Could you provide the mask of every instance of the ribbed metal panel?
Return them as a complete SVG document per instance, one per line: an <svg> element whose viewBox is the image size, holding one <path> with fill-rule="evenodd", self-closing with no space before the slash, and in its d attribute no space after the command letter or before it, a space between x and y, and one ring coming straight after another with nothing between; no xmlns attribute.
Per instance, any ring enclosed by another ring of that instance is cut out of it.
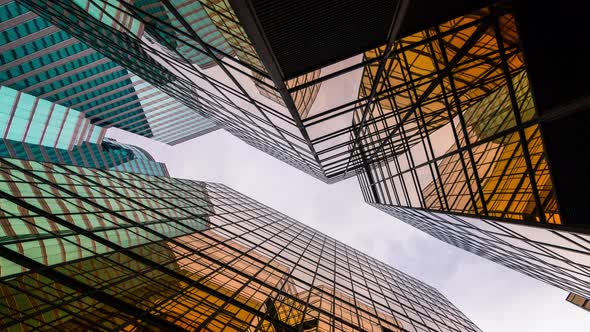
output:
<svg viewBox="0 0 590 332"><path fill-rule="evenodd" d="M379 46L385 43L395 10L398 1L386 0L324 0L320 1L314 0L282 1L268 0L253 0L252 3L259 21L270 46L286 78L291 78L305 72L311 68L332 63L336 59L343 59L361 52L367 49Z"/></svg>
<svg viewBox="0 0 590 332"><path fill-rule="evenodd" d="M295 1L251 0L252 5L263 32L285 78L288 79L347 58L372 48L385 44L398 0L299 0ZM441 23L489 4L490 0L411 0L398 36L402 37Z"/></svg>
<svg viewBox="0 0 590 332"><path fill-rule="evenodd" d="M439 0L410 0L398 37L404 37L423 30L445 22L457 17L464 15L499 1L487 0L449 0L445 1Z"/></svg>

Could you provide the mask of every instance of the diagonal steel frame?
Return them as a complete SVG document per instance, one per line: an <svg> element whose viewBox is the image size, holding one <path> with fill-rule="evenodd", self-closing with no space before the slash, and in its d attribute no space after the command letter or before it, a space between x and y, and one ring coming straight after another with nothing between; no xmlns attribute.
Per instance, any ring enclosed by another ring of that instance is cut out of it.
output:
<svg viewBox="0 0 590 332"><path fill-rule="evenodd" d="M388 33L388 41L384 50L382 60L379 64L379 66L375 75L375 82L371 88L371 92L369 94L365 108L362 113L361 120L357 130L354 133L354 141L351 148L353 154L361 139L361 132L363 132L367 115L372 105L373 100L377 91L378 82L383 74L387 60L392 52L399 31L408 7L410 0L400 0L397 5ZM346 177L351 159L351 157L348 161L344 171L344 177Z"/></svg>
<svg viewBox="0 0 590 332"><path fill-rule="evenodd" d="M327 180L322 164L309 135L304 126L301 117L284 81L282 80L283 75L278 65L276 58L263 34L258 20L250 0L228 0L241 22L244 29L251 39L259 54L261 60L267 69L270 77L282 98L289 112L306 143L314 158L324 174L325 179Z"/></svg>

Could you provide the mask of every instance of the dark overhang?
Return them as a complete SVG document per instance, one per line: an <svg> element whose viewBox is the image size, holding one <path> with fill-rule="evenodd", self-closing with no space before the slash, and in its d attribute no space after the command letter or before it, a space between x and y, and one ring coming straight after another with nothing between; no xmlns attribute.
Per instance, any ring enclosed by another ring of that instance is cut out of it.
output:
<svg viewBox="0 0 590 332"><path fill-rule="evenodd" d="M585 39L588 31L586 13L574 4L558 6L550 3L520 0L515 2L515 12L529 77L542 130L546 154L563 224L577 231L586 233L590 232L590 196L588 192L590 188L590 111L590 63L588 59Z"/></svg>
<svg viewBox="0 0 590 332"><path fill-rule="evenodd" d="M395 13L400 0L309 0L287 1L265 0L240 0L231 3L246 32L258 50L257 43L264 42L272 54L272 59L279 68L283 79L289 79L358 54L366 50L386 44ZM449 20L485 6L492 2L483 0L410 0L398 37L402 37Z"/></svg>
<svg viewBox="0 0 590 332"><path fill-rule="evenodd" d="M441 24L450 20L485 7L499 1L483 0L450 0L446 1L442 0L410 0L407 11L400 29L399 37L402 38L434 26Z"/></svg>

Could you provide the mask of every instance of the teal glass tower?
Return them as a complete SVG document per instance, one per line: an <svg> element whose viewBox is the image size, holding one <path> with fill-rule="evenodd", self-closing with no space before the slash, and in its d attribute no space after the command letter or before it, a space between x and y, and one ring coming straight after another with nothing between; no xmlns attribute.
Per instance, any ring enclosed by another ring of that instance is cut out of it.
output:
<svg viewBox="0 0 590 332"><path fill-rule="evenodd" d="M165 143L174 145L217 129L215 125L179 101L163 93L153 85L145 81L66 32L58 28L15 1L8 1L0 4L0 84L14 89L78 111L93 123L106 128L115 127ZM116 20L110 19L109 15L97 13L89 1L77 1L77 4L95 14L96 18L120 31L126 31L140 39L143 34L143 24L118 10L111 11Z"/></svg>
<svg viewBox="0 0 590 332"><path fill-rule="evenodd" d="M75 110L11 88L0 85L0 156L31 160L96 168L113 169L152 175L169 176L167 169L163 163L156 162L148 153L134 146L119 143L105 138L106 128L95 125L80 112Z"/></svg>

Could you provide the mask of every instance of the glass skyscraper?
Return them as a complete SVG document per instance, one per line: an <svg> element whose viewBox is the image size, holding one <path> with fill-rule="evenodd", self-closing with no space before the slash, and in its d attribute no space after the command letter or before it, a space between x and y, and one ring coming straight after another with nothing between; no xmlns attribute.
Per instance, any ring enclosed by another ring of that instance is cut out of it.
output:
<svg viewBox="0 0 590 332"><path fill-rule="evenodd" d="M588 141L590 81L586 78L590 68L580 44L583 19L566 19L574 14L558 8L517 0L494 3L489 1L371 1L346 3L329 0L292 3L267 0L135 1L98 0L92 1L21 0L24 6L97 52L141 80L253 146L329 184L357 175L366 202L437 238L586 298L590 295L590 230L586 216L590 214L590 203L584 194L590 186ZM148 127L141 115L128 125L143 136L149 136ZM560 41L558 47L547 47L547 38ZM170 117L164 112L156 121L167 122Z"/></svg>
<svg viewBox="0 0 590 332"><path fill-rule="evenodd" d="M149 175L162 176L170 176L166 166L164 163L156 161L153 156L143 149L133 145L125 144L116 141L116 140L109 138L105 138L101 145L103 149L110 151L125 151L126 156L129 156L128 160L119 163L111 168L110 169L122 171L131 172ZM85 164L80 166L88 167Z"/></svg>
<svg viewBox="0 0 590 332"><path fill-rule="evenodd" d="M168 176L167 168L163 163L157 162L145 151L134 146L119 143L110 139L104 138L107 129L93 124L82 113L70 108L0 85L0 130L2 137L0 144L0 156L39 161L99 168L123 170L152 175Z"/></svg>
<svg viewBox="0 0 590 332"><path fill-rule="evenodd" d="M399 271L220 184L11 159L0 159L0 232L0 329L9 331L38 330L219 331L479 331L477 327L435 289Z"/></svg>
<svg viewBox="0 0 590 332"><path fill-rule="evenodd" d="M285 84L296 91L286 94L275 87L276 83L269 78L265 64L261 60L252 41L248 38L229 3L225 0L197 2L206 9L202 10L195 3L192 11L186 12L186 2L122 2L124 9L115 1L99 1L88 11L79 3L22 2L39 15L153 85L180 101L189 108L199 111L224 129L248 143L325 181L329 180L322 171L312 146L308 145L307 131L298 129L301 117L309 117L313 112L313 104L320 99L320 85L311 83L322 75L320 70L289 78ZM139 36L129 29L123 31L117 28L123 23L112 25L112 20L116 21L117 11L123 11L141 22L143 26L143 36ZM226 41L231 49L208 44L206 38L215 35ZM195 60L197 56L201 58L209 58L217 64L202 66L203 60ZM203 16L201 20L195 20L192 14ZM49 11L39 10L49 4ZM105 24L105 17L110 19Z"/></svg>
<svg viewBox="0 0 590 332"><path fill-rule="evenodd" d="M187 107L77 39L49 22L15 1L4 1L0 7L0 84L80 112L93 123L107 128L112 126L169 144L174 145L217 129L215 125ZM105 24L109 24L119 30L128 31L140 39L143 34L143 24L118 10L107 11L115 16L110 20L108 15L98 15L90 1L78 1L77 3L96 15Z"/></svg>
<svg viewBox="0 0 590 332"><path fill-rule="evenodd" d="M515 18L510 7L499 6L482 9L404 38L399 41L403 50L390 60L391 71L379 84L385 84L392 93L375 105L368 117L379 121L366 129L372 134L364 136L359 143L365 148L367 165L359 171L359 180L366 202L439 239L563 289L586 297L590 296L590 238L587 227L578 223L582 216L560 208L560 203L567 203L565 196L561 202L550 169L551 155L543 138L548 132L539 108L535 103ZM375 83L375 67L363 71L364 96ZM365 59L384 53L381 48L364 54ZM362 121L360 113L355 121Z"/></svg>

